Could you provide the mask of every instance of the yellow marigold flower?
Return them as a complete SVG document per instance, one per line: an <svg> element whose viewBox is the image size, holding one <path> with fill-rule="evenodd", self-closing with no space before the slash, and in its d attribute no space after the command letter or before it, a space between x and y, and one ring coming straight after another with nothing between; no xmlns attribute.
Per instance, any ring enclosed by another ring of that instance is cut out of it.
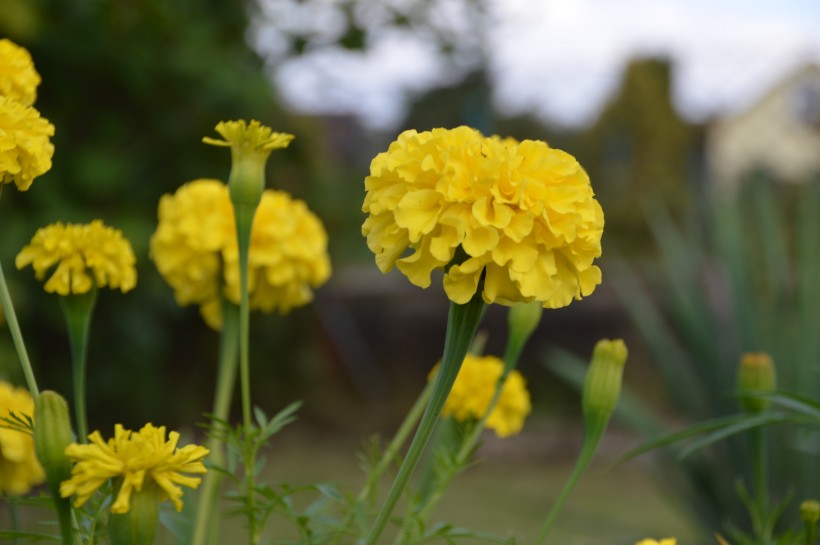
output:
<svg viewBox="0 0 820 545"><path fill-rule="evenodd" d="M54 127L46 119L42 118L37 110L5 96L0 96L0 183L15 183L19 191L26 191L36 177L42 175L51 168L51 161L54 151L54 147L49 138L54 135Z"/></svg>
<svg viewBox="0 0 820 545"><path fill-rule="evenodd" d="M36 90L41 81L40 75L36 72L30 52L7 39L0 39L0 95L4 96L28 106L32 105L36 98Z"/></svg>
<svg viewBox="0 0 820 545"><path fill-rule="evenodd" d="M239 269L234 214L227 186L219 181L201 179L185 184L173 195L164 195L160 202L158 227L151 239L151 256L161 274L174 290L179 305L198 304L207 324L217 329L221 326L221 298L223 294L232 302L239 304ZM330 275L330 264L327 252L327 235L319 219L309 211L305 203L279 191L265 190L255 215L251 238L249 261L250 307L268 312L275 310L285 313L312 300L312 289L322 285Z"/></svg>
<svg viewBox="0 0 820 545"><path fill-rule="evenodd" d="M225 140L221 140L203 136L203 142L216 146L245 148L251 150L262 150L271 151L287 147L294 137L292 134L275 132L270 128L261 124L258 120L253 120L249 123L243 120L236 121L222 121L216 125L215 129Z"/></svg>
<svg viewBox="0 0 820 545"><path fill-rule="evenodd" d="M135 257L129 241L123 237L121 231L106 226L98 219L88 224L70 224L56 223L37 230L29 245L20 251L16 258L16 268L21 269L31 264L37 279L42 280L48 272L50 276L45 285L45 291L62 295L87 293L93 286L119 289L124 293L134 288L136 281Z"/></svg>
<svg viewBox="0 0 820 545"><path fill-rule="evenodd" d="M478 420L484 416L494 396L497 383L503 372L504 365L502 360L494 356L485 356L481 357L467 354L441 414L452 417L459 421ZM507 377L497 402L486 422L487 427L493 429L498 437L506 437L520 432L526 417L531 411L530 397L523 376L514 369ZM429 380L433 379L438 369L438 365L430 374Z"/></svg>
<svg viewBox="0 0 820 545"><path fill-rule="evenodd" d="M36 457L33 439L31 435L22 431L0 427L0 495L6 494L19 495L27 493L32 487L45 481L45 474ZM28 391L22 388L16 388L6 382L0 381L0 416L7 417L13 412L19 416L26 415L33 418L34 412L34 402Z"/></svg>
<svg viewBox="0 0 820 545"><path fill-rule="evenodd" d="M645 539L638 542L634 545L677 545L677 542L675 538L666 538L659 541L652 539Z"/></svg>
<svg viewBox="0 0 820 545"><path fill-rule="evenodd" d="M98 430L89 435L89 444L71 444L66 449L66 455L76 463L72 470L72 477L61 484L60 493L63 498L76 495L75 506L80 508L107 479L114 479L117 496L111 507L111 513L121 514L129 512L131 494L152 483L162 490L162 499L170 499L177 511L181 510L183 505L181 500L183 492L179 485L195 489L202 479L183 474L203 474L207 471L202 461L209 453L208 449L197 445L188 445L177 449L179 433L171 431L166 441L166 428L162 426L158 428L149 423L136 433L126 429L120 424L115 425L115 437L105 442Z"/></svg>
<svg viewBox="0 0 820 545"><path fill-rule="evenodd" d="M450 300L463 305L476 293L482 273L485 279L482 295L485 302L507 304L538 301L546 308L558 308L592 293L601 280L600 269L592 263L601 253L600 241L604 224L603 211L594 196L587 174L572 156L538 141L487 138L468 126L450 130L438 128L428 132L406 131L371 163L371 173L365 180L366 195L362 210L369 214L361 229L381 271L387 272L396 266L413 284L425 288L431 284L431 271L452 265L444 275L444 288Z"/></svg>

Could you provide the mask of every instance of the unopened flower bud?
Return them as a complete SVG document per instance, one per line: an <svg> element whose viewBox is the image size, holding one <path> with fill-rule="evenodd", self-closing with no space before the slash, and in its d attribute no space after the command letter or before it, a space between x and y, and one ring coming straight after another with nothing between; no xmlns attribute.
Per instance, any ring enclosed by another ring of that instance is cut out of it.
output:
<svg viewBox="0 0 820 545"><path fill-rule="evenodd" d="M800 506L800 512L801 518L806 525L813 527L820 521L820 502L812 499L803 501Z"/></svg>
<svg viewBox="0 0 820 545"><path fill-rule="evenodd" d="M776 374L772 359L768 353L745 353L741 356L737 382L738 388L741 393L740 403L743 410L754 413L765 411L770 405L770 400L742 395L745 392L772 392L776 387Z"/></svg>
<svg viewBox="0 0 820 545"><path fill-rule="evenodd" d="M109 535L112 545L149 545L153 544L156 532L159 512L159 504L162 498L160 488L147 478L142 484L141 489L132 492L130 498L130 508L125 514L111 514L109 518ZM124 479L120 478L115 491L114 498L119 494L119 488L123 486L133 486L132 483L125 483Z"/></svg>
<svg viewBox="0 0 820 545"><path fill-rule="evenodd" d="M59 487L61 482L70 478L71 474L71 462L65 454L65 448L75 440L71 425L67 403L63 397L54 391L42 391L35 405L34 430L33 434L36 454L44 470L50 490L59 498Z"/></svg>
<svg viewBox="0 0 820 545"><path fill-rule="evenodd" d="M605 426L617 403L621 389L623 371L628 352L624 342L620 339L613 340L603 339L598 342L594 349L589 369L586 376L583 391L583 411L588 424L595 423L596 426L601 424Z"/></svg>

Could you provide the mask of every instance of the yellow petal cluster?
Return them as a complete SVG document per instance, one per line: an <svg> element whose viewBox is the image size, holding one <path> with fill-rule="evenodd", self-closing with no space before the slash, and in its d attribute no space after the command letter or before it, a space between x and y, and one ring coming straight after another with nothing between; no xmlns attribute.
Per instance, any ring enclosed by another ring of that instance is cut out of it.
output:
<svg viewBox="0 0 820 545"><path fill-rule="evenodd" d="M677 545L677 542L675 538L664 538L659 541L652 539L645 539L641 541L636 543L635 545Z"/></svg>
<svg viewBox="0 0 820 545"><path fill-rule="evenodd" d="M185 184L172 195L163 195L159 207L159 223L150 243L151 256L162 276L174 290L179 305L198 304L207 324L216 329L221 327L221 300L223 296L237 305L240 299L238 252L234 214L227 186L218 180L200 179ZM327 248L327 235L321 222L302 201L293 199L283 191L265 190L257 209L252 230L249 263L250 307L257 310L285 312L312 301L313 291L328 279L331 271Z"/></svg>
<svg viewBox="0 0 820 545"><path fill-rule="evenodd" d="M45 481L45 474L36 456L33 439L30 434L21 431L4 428L0 423L0 495L19 495L27 493L32 487ZM0 381L0 416L9 417L12 412L20 416L27 415L33 418L34 412L34 402L28 391L22 388L16 388L6 382Z"/></svg>
<svg viewBox="0 0 820 545"><path fill-rule="evenodd" d="M429 287L433 270L446 270L443 283L450 301L465 304L477 291L482 274L484 278L482 296L486 303L510 304L537 301L545 308L558 308L592 293L601 280L601 271L592 261L600 255L604 218L585 171L572 156L538 141L489 138L468 127L421 132L406 130L386 150L375 157L365 181L366 195L362 210L369 214L361 229L381 271L388 272L395 266L416 286Z"/></svg>
<svg viewBox="0 0 820 545"><path fill-rule="evenodd" d="M16 257L16 268L21 269L32 264L37 279L41 280L50 275L44 287L47 292L63 295L87 293L93 286L119 289L124 293L134 288L137 277L134 252L129 241L123 237L121 231L106 226L98 219L88 224L70 224L56 223L40 229L36 232L29 245L25 246Z"/></svg>
<svg viewBox="0 0 820 545"><path fill-rule="evenodd" d="M209 137L204 137L203 142L217 146L243 148L249 151L256 150L262 150L271 151L287 147L294 137L292 134L276 132L254 119L249 123L244 120L224 121L217 123L215 129L225 140L216 139Z"/></svg>
<svg viewBox="0 0 820 545"><path fill-rule="evenodd" d="M105 442L98 430L89 435L89 444L72 444L67 447L65 453L75 463L70 479L61 483L60 494L64 497L76 496L75 506L80 507L109 479L115 479L117 496L111 506L111 512L117 514L127 513L130 508L130 500L132 492L141 490L148 480L162 489L162 499L170 499L177 511L182 509L182 486L196 489L202 478L189 476L184 474L203 474L207 471L202 461L209 453L208 449L197 445L188 445L178 449L179 433L171 431L166 441L166 427L155 427L149 423L137 432L125 429L121 424L116 424L114 437Z"/></svg>
<svg viewBox="0 0 820 545"><path fill-rule="evenodd" d="M32 106L36 97L36 89L40 82L40 77L34 68L30 54L26 50L3 38L0 42L0 184L13 182L20 191L26 191L36 177L42 175L50 169L54 148L49 138L54 135L54 127Z"/></svg>
<svg viewBox="0 0 820 545"><path fill-rule="evenodd" d="M0 94L27 106L33 105L36 98L36 89L42 80L35 69L31 55L27 50L6 39L0 39Z"/></svg>
<svg viewBox="0 0 820 545"><path fill-rule="evenodd" d="M0 183L15 183L19 191L26 191L31 185L34 179L48 171L52 166L51 159L55 150L49 138L54 135L54 127L46 119L42 118L37 110L4 96L0 96Z"/></svg>
<svg viewBox="0 0 820 545"><path fill-rule="evenodd" d="M467 354L441 414L452 417L459 421L478 420L484 416L494 396L498 381L503 373L504 365L502 360L494 356L485 356L481 357ZM531 411L530 397L523 377L518 371L512 370L508 376L502 388L499 399L487 418L486 426L494 430L497 436L505 437L519 433L523 426L525 418ZM430 375L430 381L434 378L437 371L437 366Z"/></svg>

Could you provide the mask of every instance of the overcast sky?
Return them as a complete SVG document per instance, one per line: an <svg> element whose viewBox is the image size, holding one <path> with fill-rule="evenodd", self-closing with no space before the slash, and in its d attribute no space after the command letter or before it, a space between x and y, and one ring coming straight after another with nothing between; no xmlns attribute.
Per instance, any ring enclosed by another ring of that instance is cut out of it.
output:
<svg viewBox="0 0 820 545"><path fill-rule="evenodd" d="M555 123L576 127L592 120L618 82L625 62L634 55L662 55L674 59L674 98L680 112L694 120L741 109L784 76L809 62L820 63L820 0L501 0L494 0L491 10L492 23L487 47L496 105L507 113L533 112ZM374 128L388 128L402 117L407 93L420 92L446 78L443 65L429 44L404 34L384 33L367 55L330 50L277 64L273 76L284 99L295 109L317 113L355 113ZM253 38L262 52L276 50L275 35L266 32L263 18L259 20ZM334 25L332 18L323 24Z"/></svg>

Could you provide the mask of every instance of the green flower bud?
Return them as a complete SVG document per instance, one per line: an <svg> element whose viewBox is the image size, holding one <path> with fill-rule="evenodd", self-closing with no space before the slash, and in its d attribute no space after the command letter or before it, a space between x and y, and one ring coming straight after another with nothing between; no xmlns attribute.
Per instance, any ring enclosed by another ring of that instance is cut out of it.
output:
<svg viewBox="0 0 820 545"><path fill-rule="evenodd" d="M70 478L71 474L71 462L65 454L65 448L76 440L71 426L67 402L61 395L52 391L43 391L35 403L34 430L34 440L37 456L45 472L48 485L53 494L59 498L59 488L61 482Z"/></svg>
<svg viewBox="0 0 820 545"><path fill-rule="evenodd" d="M624 342L619 339L613 340L603 339L598 342L594 349L589 369L586 376L583 391L582 403L584 415L588 427L601 428L605 427L617 403L620 393L622 381L622 375L628 352Z"/></svg>
<svg viewBox="0 0 820 545"><path fill-rule="evenodd" d="M800 512L801 518L806 525L813 527L817 525L818 521L820 521L820 502L812 499L803 501L800 506Z"/></svg>
<svg viewBox="0 0 820 545"><path fill-rule="evenodd" d="M110 514L109 519L109 535L112 545L151 545L155 538L159 514L159 504L162 498L160 488L147 478L141 489L133 491L130 498L130 507L127 513L121 514ZM123 479L119 479L114 494L115 498L119 492L119 488L123 485Z"/></svg>
<svg viewBox="0 0 820 545"><path fill-rule="evenodd" d="M52 391L42 391L35 403L34 428L33 433L36 453L46 475L46 479L57 513L63 543L67 545L75 543L69 498L63 498L60 493L60 483L71 478L71 461L65 454L66 447L76 441L71 426L67 402L61 395Z"/></svg>
<svg viewBox="0 0 820 545"><path fill-rule="evenodd" d="M741 394L740 403L742 409L748 412L755 413L767 410L771 404L769 400L755 397L743 396L744 391L771 392L776 388L776 374L772 359L768 354L762 353L745 353L741 356L737 381L737 387Z"/></svg>

